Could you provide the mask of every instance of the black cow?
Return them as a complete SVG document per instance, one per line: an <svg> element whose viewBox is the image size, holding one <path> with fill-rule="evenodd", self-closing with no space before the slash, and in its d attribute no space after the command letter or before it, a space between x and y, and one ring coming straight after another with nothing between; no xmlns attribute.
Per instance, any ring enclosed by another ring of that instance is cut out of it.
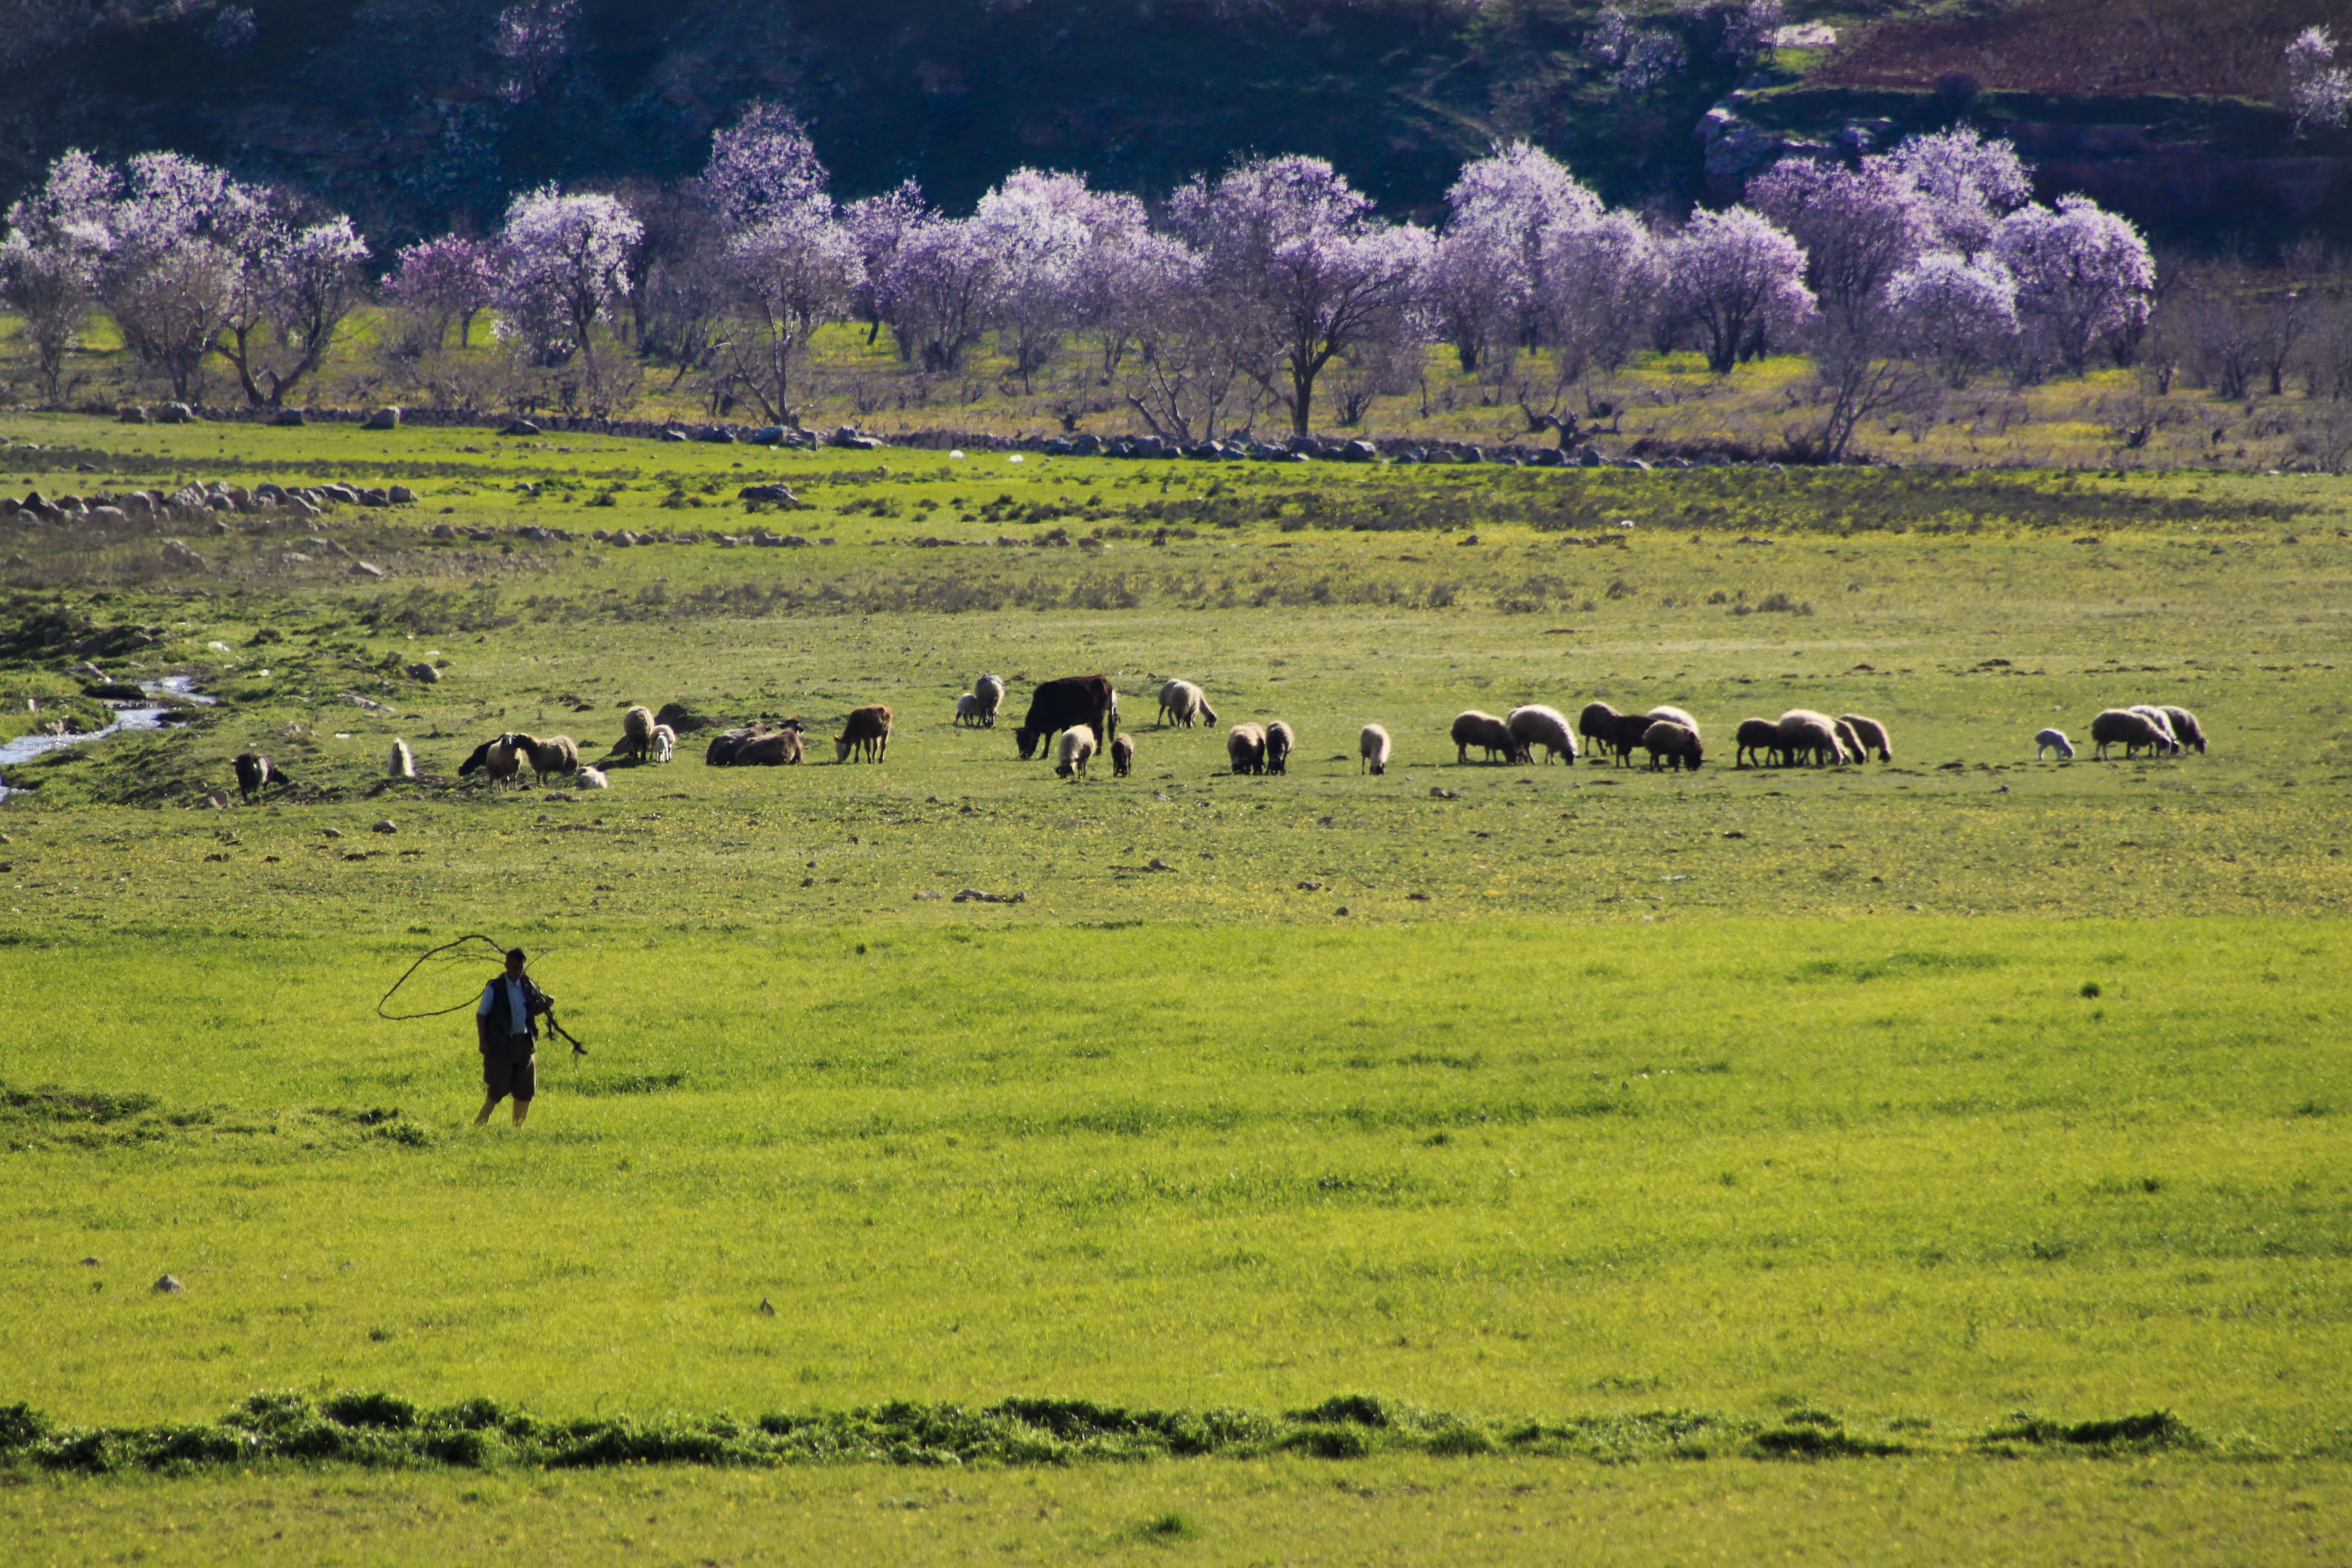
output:
<svg viewBox="0 0 2352 1568"><path fill-rule="evenodd" d="M1085 725L1095 732L1098 744L1107 747L1115 737L1117 722L1113 685L1108 677L1094 675L1055 679L1036 687L1027 716L1014 733L1021 758L1026 762L1042 752L1050 754L1052 735L1074 725Z"/></svg>

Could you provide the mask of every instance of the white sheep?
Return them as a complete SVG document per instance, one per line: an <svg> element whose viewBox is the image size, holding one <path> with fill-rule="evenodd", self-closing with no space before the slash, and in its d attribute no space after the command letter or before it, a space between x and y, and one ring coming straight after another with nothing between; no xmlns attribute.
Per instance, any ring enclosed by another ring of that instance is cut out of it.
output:
<svg viewBox="0 0 2352 1568"><path fill-rule="evenodd" d="M1006 683L994 674L983 674L975 681L972 693L977 708L979 727L992 727L1006 693Z"/></svg>
<svg viewBox="0 0 2352 1568"><path fill-rule="evenodd" d="M642 705L634 705L624 712L624 736L617 752L642 763L650 752L655 725L655 716L651 710Z"/></svg>
<svg viewBox="0 0 2352 1568"><path fill-rule="evenodd" d="M2036 762L2045 759L2046 753L2054 750L2062 760L2072 760L2075 754L2074 748L2065 733L2054 728L2045 728L2037 732L2034 738L2037 748Z"/></svg>
<svg viewBox="0 0 2352 1568"><path fill-rule="evenodd" d="M653 732L654 763L666 765L673 760L677 737L674 729L667 724L656 723Z"/></svg>
<svg viewBox="0 0 2352 1568"><path fill-rule="evenodd" d="M2146 704L2133 705L2128 711L2141 715L2160 731L2164 738L2163 750L2178 755L2183 749L2173 728L2168 711L2162 707Z"/></svg>
<svg viewBox="0 0 2352 1568"><path fill-rule="evenodd" d="M1512 709L1506 717L1506 725L1529 761L1535 747L1540 744L1546 751L1546 763L1560 760L1572 766L1579 755L1576 741L1570 723L1561 712L1548 706L1529 704Z"/></svg>
<svg viewBox="0 0 2352 1568"><path fill-rule="evenodd" d="M1203 720L1213 729L1218 722L1218 717L1210 706L1201 687L1187 680L1171 679L1164 683L1159 693L1160 721L1163 726L1177 724L1188 728Z"/></svg>
<svg viewBox="0 0 2352 1568"><path fill-rule="evenodd" d="M1649 710L1647 716L1654 721L1663 721L1679 724L1689 730L1695 737L1702 733L1697 721L1686 710L1669 705L1660 705Z"/></svg>
<svg viewBox="0 0 2352 1568"><path fill-rule="evenodd" d="M1075 725L1064 730L1060 740L1056 775L1066 778L1085 778L1087 763L1097 751L1097 742L1092 729L1085 725Z"/></svg>
<svg viewBox="0 0 2352 1568"><path fill-rule="evenodd" d="M583 766L577 770L576 787L583 789L609 789L608 777L603 771L593 766Z"/></svg>
<svg viewBox="0 0 2352 1568"><path fill-rule="evenodd" d="M1368 724L1362 728L1360 736L1360 772L1367 770L1375 776L1383 775L1392 754L1392 744L1389 733L1380 724Z"/></svg>
<svg viewBox="0 0 2352 1568"><path fill-rule="evenodd" d="M967 691L959 695L955 702L955 718L958 724L966 727L978 727L981 720L980 700L975 692Z"/></svg>

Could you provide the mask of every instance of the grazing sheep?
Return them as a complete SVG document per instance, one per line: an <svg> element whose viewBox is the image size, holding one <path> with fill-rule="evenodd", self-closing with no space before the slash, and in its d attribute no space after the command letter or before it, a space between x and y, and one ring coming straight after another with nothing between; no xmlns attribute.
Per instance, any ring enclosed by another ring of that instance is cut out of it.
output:
<svg viewBox="0 0 2352 1568"><path fill-rule="evenodd" d="M1282 774L1286 772L1287 757L1295 748L1297 739L1294 731L1283 721L1269 721L1265 728L1266 738L1264 772L1270 774Z"/></svg>
<svg viewBox="0 0 2352 1568"><path fill-rule="evenodd" d="M1874 752L1883 763L1892 763L1891 742L1887 729L1879 721L1855 714L1842 715L1840 721L1849 727L1860 743L1857 749L1857 761L1864 760L1869 752Z"/></svg>
<svg viewBox="0 0 2352 1568"><path fill-rule="evenodd" d="M2141 704L2133 706L2128 711L2139 714L2161 730L2165 738L2164 751L2178 755L2183 749L2172 729L2168 715L2164 709L2152 705Z"/></svg>
<svg viewBox="0 0 2352 1568"><path fill-rule="evenodd" d="M2207 739L2196 716L2188 710L2177 706L2163 705L2161 710L2167 716L2176 741L2181 747L2192 747L2201 755L2207 752Z"/></svg>
<svg viewBox="0 0 2352 1568"><path fill-rule="evenodd" d="M1480 710L1465 710L1453 722L1450 734L1457 748L1457 763L1467 764L1467 750L1474 745L1482 748L1490 763L1499 753L1506 762L1515 759L1517 748L1510 731L1504 720Z"/></svg>
<svg viewBox="0 0 2352 1568"><path fill-rule="evenodd" d="M1006 683L994 674L984 674L975 681L972 693L977 706L979 727L992 728L1007 692Z"/></svg>
<svg viewBox="0 0 2352 1568"><path fill-rule="evenodd" d="M1216 726L1218 719L1200 685L1181 679L1171 679L1163 684L1159 693L1160 723L1164 727L1174 725L1191 728L1198 721L1204 721L1211 729Z"/></svg>
<svg viewBox="0 0 2352 1568"><path fill-rule="evenodd" d="M619 754L643 763L651 751L656 719L651 710L642 705L634 705L624 712L624 736L616 751Z"/></svg>
<svg viewBox="0 0 2352 1568"><path fill-rule="evenodd" d="M887 705L873 704L853 710L845 721L844 732L835 739L837 764L848 761L854 751L864 760L878 763L885 759L894 716Z"/></svg>
<svg viewBox="0 0 2352 1568"><path fill-rule="evenodd" d="M608 777L602 770L592 766L583 766L577 770L575 783L578 788L594 790L610 788Z"/></svg>
<svg viewBox="0 0 2352 1568"><path fill-rule="evenodd" d="M980 718L979 700L973 692L968 691L959 695L955 701L955 721L962 727L979 727Z"/></svg>
<svg viewBox="0 0 2352 1568"><path fill-rule="evenodd" d="M1369 724L1363 727L1360 734L1360 773L1367 768L1373 776L1382 776L1392 755L1392 743L1389 734L1381 725Z"/></svg>
<svg viewBox="0 0 2352 1568"><path fill-rule="evenodd" d="M1227 745L1231 772L1237 774L1264 773L1267 737L1263 728L1254 723L1238 723L1228 731Z"/></svg>
<svg viewBox="0 0 2352 1568"><path fill-rule="evenodd" d="M1762 765L1769 752L1772 761L1777 762L1781 752L1780 732L1775 722L1756 718L1740 721L1735 733L1735 769L1752 765L1747 759L1755 759L1755 765Z"/></svg>
<svg viewBox="0 0 2352 1568"><path fill-rule="evenodd" d="M580 770L580 754L576 742L567 735L543 739L525 737L527 760L542 788L549 775L575 773Z"/></svg>
<svg viewBox="0 0 2352 1568"><path fill-rule="evenodd" d="M804 751L802 734L796 730L787 729L774 732L755 734L740 742L732 754L731 765L751 766L798 765L803 762Z"/></svg>
<svg viewBox="0 0 2352 1568"><path fill-rule="evenodd" d="M1617 714L1610 721L1610 731L1606 743L1614 753L1619 765L1630 765L1633 752L1641 747L1648 730L1654 721L1645 714Z"/></svg>
<svg viewBox="0 0 2352 1568"><path fill-rule="evenodd" d="M1130 735L1122 733L1114 739L1109 749L1115 777L1127 777L1130 774L1135 751L1135 744Z"/></svg>
<svg viewBox="0 0 2352 1568"><path fill-rule="evenodd" d="M1552 708L1540 705L1522 705L1512 710L1506 717L1506 724L1525 760L1532 761L1533 749L1539 744L1546 752L1545 763L1562 761L1572 766L1579 755L1576 741L1563 714Z"/></svg>
<svg viewBox="0 0 2352 1568"><path fill-rule="evenodd" d="M1649 710L1647 716L1654 721L1681 724L1696 736L1702 732L1696 720L1685 710L1674 706L1661 705Z"/></svg>
<svg viewBox="0 0 2352 1568"><path fill-rule="evenodd" d="M1578 734L1594 742L1594 760L1599 761L1601 755L1613 748L1617 722L1622 716L1609 703L1596 700L1586 705L1580 714L1578 724Z"/></svg>
<svg viewBox="0 0 2352 1568"><path fill-rule="evenodd" d="M1844 719L1839 718L1832 721L1833 732L1840 744L1842 762L1858 763L1864 760L1866 753L1859 735Z"/></svg>
<svg viewBox="0 0 2352 1568"><path fill-rule="evenodd" d="M1097 750L1093 731L1085 725L1074 725L1065 729L1061 734L1055 774L1065 778L1084 778L1087 763Z"/></svg>
<svg viewBox="0 0 2352 1568"><path fill-rule="evenodd" d="M1685 767L1696 772L1703 763L1703 751L1699 736L1691 727L1674 721L1654 721L1644 733L1643 743L1651 755L1650 768L1654 772L1669 760L1677 771Z"/></svg>
<svg viewBox="0 0 2352 1568"><path fill-rule="evenodd" d="M404 739L395 739L393 744L387 767L387 777L395 780L413 780L416 777L414 752Z"/></svg>
<svg viewBox="0 0 2352 1568"><path fill-rule="evenodd" d="M2159 726L2141 713L2131 710L2105 710L2094 717L2090 735L2095 743L2095 757L2103 761L2109 747L2119 743L2125 747L2127 761L2144 747L2155 754L2170 748L2173 743L2168 727Z"/></svg>
<svg viewBox="0 0 2352 1568"><path fill-rule="evenodd" d="M2037 732L2034 738L2037 748L2036 762L2042 761L2049 751L2055 750L2062 760L2072 760L2075 753L2074 748L2067 736L2062 731L2053 728L2045 728Z"/></svg>
<svg viewBox="0 0 2352 1568"><path fill-rule="evenodd" d="M657 722L653 732L653 761L658 764L667 764L673 760L677 737L676 732L669 725Z"/></svg>
<svg viewBox="0 0 2352 1568"><path fill-rule="evenodd" d="M1791 710L1780 716L1776 726L1780 736L1780 747L1789 763L1792 763L1807 756L1822 766L1844 760L1842 746L1835 732L1834 721L1828 715L1807 710Z"/></svg>
<svg viewBox="0 0 2352 1568"><path fill-rule="evenodd" d="M248 752L236 755L233 763L239 789L248 803L270 784L290 786L293 782L265 755Z"/></svg>

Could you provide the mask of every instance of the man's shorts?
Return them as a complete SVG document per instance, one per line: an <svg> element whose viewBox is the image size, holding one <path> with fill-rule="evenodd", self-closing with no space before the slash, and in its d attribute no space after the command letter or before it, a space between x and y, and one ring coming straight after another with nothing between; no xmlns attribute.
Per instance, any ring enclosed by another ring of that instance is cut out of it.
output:
<svg viewBox="0 0 2352 1568"><path fill-rule="evenodd" d="M531 1044L526 1040L519 1048L503 1050L494 1048L483 1053L483 1077L488 1097L495 1100L509 1096L519 1101L529 1101L534 1097L536 1086L535 1051Z"/></svg>

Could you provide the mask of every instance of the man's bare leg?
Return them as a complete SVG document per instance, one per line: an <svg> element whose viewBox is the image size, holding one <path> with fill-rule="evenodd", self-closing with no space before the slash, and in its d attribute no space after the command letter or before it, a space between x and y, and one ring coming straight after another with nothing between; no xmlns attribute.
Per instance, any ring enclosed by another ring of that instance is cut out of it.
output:
<svg viewBox="0 0 2352 1568"><path fill-rule="evenodd" d="M518 1098L513 1102L513 1110L512 1117L514 1125L520 1128L525 1122L531 1104L530 1100Z"/></svg>
<svg viewBox="0 0 2352 1568"><path fill-rule="evenodd" d="M475 1125L478 1126L486 1124L490 1118L501 1096L490 1095L487 1099L478 1117ZM517 1105L520 1111L522 1103L519 1101Z"/></svg>

